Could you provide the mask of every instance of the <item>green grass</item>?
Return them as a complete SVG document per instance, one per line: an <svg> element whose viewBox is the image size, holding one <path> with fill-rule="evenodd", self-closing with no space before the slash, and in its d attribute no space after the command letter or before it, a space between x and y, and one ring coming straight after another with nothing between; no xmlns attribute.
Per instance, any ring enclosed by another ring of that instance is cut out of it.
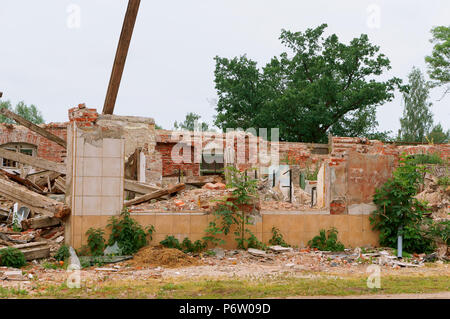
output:
<svg viewBox="0 0 450 319"><path fill-rule="evenodd" d="M257 298L324 295L335 296L412 293L428 293L450 291L450 278L446 276L381 276L381 289L369 289L366 284L367 277L348 277L344 278L332 277L298 278L287 276L280 276L253 280L239 279L212 279L204 278L193 281L188 278L160 280L152 279L145 281L118 281L83 283L80 289L69 289L65 283L58 285L37 285L34 290L28 294L17 291L4 289L0 290L0 296L4 298L12 297L27 298L185 298L189 299L208 298L218 299L223 298Z"/></svg>
<svg viewBox="0 0 450 319"><path fill-rule="evenodd" d="M0 287L0 298L13 298L27 296L28 294L29 293L25 290L18 288L8 288Z"/></svg>

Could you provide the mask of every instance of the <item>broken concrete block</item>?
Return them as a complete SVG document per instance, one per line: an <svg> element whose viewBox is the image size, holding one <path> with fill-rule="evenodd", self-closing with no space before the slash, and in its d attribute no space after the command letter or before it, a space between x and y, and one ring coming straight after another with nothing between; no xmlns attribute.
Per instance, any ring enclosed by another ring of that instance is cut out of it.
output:
<svg viewBox="0 0 450 319"><path fill-rule="evenodd" d="M23 274L21 270L9 270L11 271L6 271L4 272L4 276L5 276L7 280L25 280L23 276Z"/></svg>
<svg viewBox="0 0 450 319"><path fill-rule="evenodd" d="M249 248L248 251L249 254L260 257L264 257L268 255L267 254L265 251L257 249L251 248Z"/></svg>
<svg viewBox="0 0 450 319"><path fill-rule="evenodd" d="M215 253L215 255L216 257L222 259L220 258L224 258L225 254L225 253L224 249L217 247L211 250Z"/></svg>
<svg viewBox="0 0 450 319"><path fill-rule="evenodd" d="M274 245L276 246L270 246L269 249L273 251L278 253L285 252L292 252L293 250L293 248L291 247L285 247L278 245Z"/></svg>

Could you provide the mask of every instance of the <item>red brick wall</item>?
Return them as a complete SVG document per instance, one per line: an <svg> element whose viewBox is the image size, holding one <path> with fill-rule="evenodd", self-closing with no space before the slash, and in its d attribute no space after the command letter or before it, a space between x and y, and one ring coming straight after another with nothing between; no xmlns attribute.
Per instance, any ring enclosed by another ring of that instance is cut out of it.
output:
<svg viewBox="0 0 450 319"><path fill-rule="evenodd" d="M330 208L333 214L340 214L346 211L348 205L364 203L371 203L376 188L383 184L392 174L402 153L411 154L438 153L443 158L449 159L450 155L450 144L422 145L397 145L363 138L341 137L333 137L333 141L332 152L326 162L329 167L333 167L335 172L335 180L331 187Z"/></svg>
<svg viewBox="0 0 450 319"><path fill-rule="evenodd" d="M185 176L189 175L198 176L199 174L199 163L194 163L194 149L195 148L191 147L191 163L174 163L171 153L173 148L176 143L164 143L158 142L156 145L155 150L161 154L162 162L162 176L164 177L177 175L180 168ZM180 157L183 155L183 151L181 148Z"/></svg>
<svg viewBox="0 0 450 319"><path fill-rule="evenodd" d="M311 166L309 167L314 167L329 156L327 155L314 154L311 152L312 148L312 144L305 143L279 142L279 159L280 163L285 163L286 161L290 164L300 165L300 167ZM194 175L199 175L199 169L198 164L174 164L170 156L172 148L176 144L171 135L172 131L161 130L157 130L157 143L156 148L163 156L163 176L171 175L173 171L182 168L183 170L192 171ZM226 145L226 139L225 134L217 133L211 136L207 134L202 137L202 147L213 141L223 143L223 149ZM250 151L250 147L248 142L248 138L246 138L245 149L245 163L237 163L237 167L241 170L249 169L260 165L256 163L249 163ZM238 142L237 138L234 139L234 149L237 155L238 154L238 150L237 146ZM257 144L258 149L261 141L258 137ZM270 143L269 143L267 152L270 154ZM194 146L193 136L191 136L191 142ZM193 155L193 146L191 151Z"/></svg>
<svg viewBox="0 0 450 319"><path fill-rule="evenodd" d="M450 158L450 144L436 144L432 145L428 144L418 145L398 145L391 143L385 143L375 140L369 140L365 138L341 137L333 137L333 149L332 156L340 157L351 150L361 153L368 154L374 154L393 155L398 159L402 153L410 154L433 153L439 153L442 158Z"/></svg>
<svg viewBox="0 0 450 319"><path fill-rule="evenodd" d="M308 167L311 169L313 169L318 165L325 159L330 156L327 154L316 154L312 153L312 144L307 143L285 142L279 142L279 149L280 153L279 157L281 163L285 163L293 165L298 165L302 168Z"/></svg>
<svg viewBox="0 0 450 319"><path fill-rule="evenodd" d="M26 143L31 144L37 147L37 156L49 160L57 162L63 162L65 157L66 151L63 147L33 132L22 126L9 124L0 124L0 145L11 143ZM67 138L67 123L51 123L42 126L52 133L66 140Z"/></svg>

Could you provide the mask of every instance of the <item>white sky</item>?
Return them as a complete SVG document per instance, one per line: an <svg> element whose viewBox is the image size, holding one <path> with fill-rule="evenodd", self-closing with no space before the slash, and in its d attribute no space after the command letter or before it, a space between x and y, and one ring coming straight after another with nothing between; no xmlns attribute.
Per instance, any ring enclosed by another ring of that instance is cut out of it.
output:
<svg viewBox="0 0 450 319"><path fill-rule="evenodd" d="M262 65L284 50L278 38L282 28L298 32L327 22L327 34L335 33L345 42L364 33L391 59L392 70L385 77L397 76L405 80L413 65L426 70L424 57L431 53L430 30L434 25L448 25L450 20L450 0L418 1L344 0L340 1L328 0L303 1L297 0L180 0L158 1L142 0L115 109L115 114L153 117L164 128L172 128L173 122L183 120L186 113L191 111L200 114L204 120L211 123L215 110L209 101L216 97L213 80L214 56L234 57L245 53ZM15 104L21 100L38 106L47 122L67 121L67 109L84 102L89 107L97 108L101 112L128 0L39 0L2 0L0 7L0 91L4 92L3 100L9 99ZM397 93L394 101L378 108L379 129L397 132L402 109L401 95ZM434 119L448 129L450 125L450 95L439 102L443 89L434 89L432 93ZM80 10L80 28L68 28L68 19L73 16L68 10L71 4L77 4ZM376 13L371 8L372 3L380 8L379 28L370 27L369 16Z"/></svg>

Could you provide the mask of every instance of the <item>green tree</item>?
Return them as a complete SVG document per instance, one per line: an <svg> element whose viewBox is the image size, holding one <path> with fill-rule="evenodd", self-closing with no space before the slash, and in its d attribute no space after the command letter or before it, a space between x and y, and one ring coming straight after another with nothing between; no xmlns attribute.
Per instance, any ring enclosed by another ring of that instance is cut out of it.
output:
<svg viewBox="0 0 450 319"><path fill-rule="evenodd" d="M174 128L177 130L181 130L194 131L196 121L197 123L201 117L200 115L190 112L188 113L187 113L184 121L179 123L178 124L175 120L174 124ZM198 123L201 130L202 131L208 131L209 129L209 125L204 122L200 122L202 123Z"/></svg>
<svg viewBox="0 0 450 319"><path fill-rule="evenodd" d="M1 102L0 100L0 109L5 108L8 110L12 111L12 108L11 103L8 99L8 101L5 101ZM14 123L14 121L0 114L0 123L10 123L10 124Z"/></svg>
<svg viewBox="0 0 450 319"><path fill-rule="evenodd" d="M44 120L41 112L37 109L35 105L31 104L32 105L28 106L22 101L18 103L14 109L13 109L10 101L0 102L0 108L5 108L19 115L29 121L35 124L43 124ZM0 116L0 123L9 123L13 124L15 121L1 115Z"/></svg>
<svg viewBox="0 0 450 319"><path fill-rule="evenodd" d="M395 248L397 245L397 239L399 234L403 236L403 249L411 253L416 252L420 253L430 251L433 244L425 231L432 221L429 216L430 210L426 204L421 202L415 197L423 183L423 177L426 171L424 167L416 164L414 157L409 157L402 154L398 167L394 171L391 177L384 184L377 188L373 197L373 201L377 208L370 216L370 221L373 229L379 231L379 235L380 245Z"/></svg>
<svg viewBox="0 0 450 319"><path fill-rule="evenodd" d="M293 32L282 30L280 40L291 52L282 52L279 57L275 57L261 69L257 68L257 63L249 59L245 55L231 59L216 56L215 85L218 96L215 124L222 129L231 128L280 128L280 140L312 142L326 141L328 132L338 135L351 136L364 136L373 133L377 124L375 116L376 106L392 100L394 96L393 91L400 86L401 80L395 77L383 82L375 79L385 71L391 68L389 59L384 55L379 53L379 47L371 44L365 34L351 40L349 44L340 43L338 36L334 34L325 38L322 35L327 24L301 32Z"/></svg>
<svg viewBox="0 0 450 319"><path fill-rule="evenodd" d="M448 130L445 133L440 123L436 125L435 125L431 131L428 135L427 140L432 143L449 143L450 139L450 130Z"/></svg>
<svg viewBox="0 0 450 319"><path fill-rule="evenodd" d="M428 102L430 86L428 82L424 78L422 72L417 68L413 67L413 69L408 76L409 80L409 88L408 92L404 92L403 96L405 107L404 106L403 116L400 120L401 126L399 139L403 141L410 142L426 142L425 138L428 134L433 124L433 116L430 110L432 104Z"/></svg>
<svg viewBox="0 0 450 319"><path fill-rule="evenodd" d="M428 65L428 73L433 82L432 81L433 86L447 86L444 94L448 93L450 89L448 85L450 82L450 26L438 26L431 29L432 37L431 41L434 45L431 55L426 57L425 60Z"/></svg>

